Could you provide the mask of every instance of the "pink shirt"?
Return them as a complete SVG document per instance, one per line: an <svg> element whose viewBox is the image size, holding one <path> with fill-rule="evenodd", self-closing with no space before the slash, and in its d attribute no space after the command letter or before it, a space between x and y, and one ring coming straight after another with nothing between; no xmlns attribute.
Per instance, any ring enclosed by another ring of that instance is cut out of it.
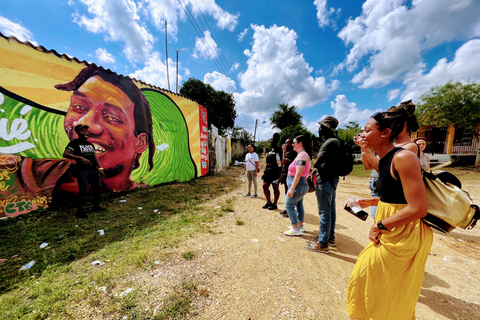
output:
<svg viewBox="0 0 480 320"><path fill-rule="evenodd" d="M311 161L309 156L306 152L302 152L299 154L304 154L308 159L306 166L305 164L305 169L302 174L301 177L305 177L309 174L311 165ZM296 172L296 160L298 159L295 159L290 165L288 169L288 175L293 176L295 176Z"/></svg>

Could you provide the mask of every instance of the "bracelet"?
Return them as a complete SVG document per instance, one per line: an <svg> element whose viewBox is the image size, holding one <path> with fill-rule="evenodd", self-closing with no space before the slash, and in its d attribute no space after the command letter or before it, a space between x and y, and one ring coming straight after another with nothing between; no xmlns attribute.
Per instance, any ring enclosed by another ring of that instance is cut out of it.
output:
<svg viewBox="0 0 480 320"><path fill-rule="evenodd" d="M103 171L105 169L101 167L98 168L99 171Z"/></svg>
<svg viewBox="0 0 480 320"><path fill-rule="evenodd" d="M365 152L361 152L362 155L367 154Z"/></svg>

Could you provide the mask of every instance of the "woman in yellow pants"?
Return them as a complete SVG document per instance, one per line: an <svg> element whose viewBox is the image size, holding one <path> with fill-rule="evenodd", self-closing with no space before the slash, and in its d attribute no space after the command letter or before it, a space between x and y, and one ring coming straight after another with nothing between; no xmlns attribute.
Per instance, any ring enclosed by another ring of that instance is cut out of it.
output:
<svg viewBox="0 0 480 320"><path fill-rule="evenodd" d="M360 207L378 206L375 221L369 233L370 244L361 252L352 272L348 288L347 309L351 319L394 320L415 319L415 310L424 276L425 265L433 240L432 230L420 219L427 214L427 200L418 157L414 153L394 146L393 141L403 128L408 115L402 112L392 113L375 113L367 123L361 137L364 148L373 148L380 158L378 188L381 197L356 200Z"/></svg>

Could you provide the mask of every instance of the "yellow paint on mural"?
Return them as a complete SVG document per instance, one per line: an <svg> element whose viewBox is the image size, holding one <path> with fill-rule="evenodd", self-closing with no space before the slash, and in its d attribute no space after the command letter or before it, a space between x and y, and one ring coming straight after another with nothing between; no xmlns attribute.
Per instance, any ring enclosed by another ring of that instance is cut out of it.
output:
<svg viewBox="0 0 480 320"><path fill-rule="evenodd" d="M60 57L52 53L48 53L25 44L20 43L13 39L6 39L0 36L0 86L16 94L41 105L49 107L56 110L67 111L70 104L71 92L57 90L54 85L66 83L74 79L77 75L87 64ZM199 113L199 107L198 103L171 93L164 90L134 81L139 88L151 88L162 91L174 101L184 115L189 134L190 152L199 173L201 172Z"/></svg>

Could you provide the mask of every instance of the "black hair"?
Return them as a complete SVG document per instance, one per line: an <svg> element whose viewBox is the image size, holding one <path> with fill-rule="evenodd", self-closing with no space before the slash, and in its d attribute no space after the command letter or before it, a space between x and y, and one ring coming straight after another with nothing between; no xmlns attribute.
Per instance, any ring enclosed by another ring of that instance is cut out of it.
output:
<svg viewBox="0 0 480 320"><path fill-rule="evenodd" d="M311 147L310 142L307 136L305 135L299 135L294 138L296 141L297 139L297 143L302 143L303 147L304 147L305 151L308 155L311 155Z"/></svg>
<svg viewBox="0 0 480 320"><path fill-rule="evenodd" d="M391 130L390 142L392 142L403 130L405 123L407 120L407 114L402 112L396 113L392 113L386 112L378 112L371 116L378 124L380 131L383 131L387 129Z"/></svg>
<svg viewBox="0 0 480 320"><path fill-rule="evenodd" d="M407 117L404 123L406 123L409 133L418 131L419 127L415 114L414 114L416 106L412 102L412 100L409 100L401 102L399 106L394 106L388 109L387 112L391 115L400 114L404 114L402 115Z"/></svg>
<svg viewBox="0 0 480 320"><path fill-rule="evenodd" d="M78 75L70 82L63 84L54 85L56 89L64 91L76 91L90 78L98 75L104 80L114 85L124 92L134 104L134 120L135 124L134 133L137 138L140 133L146 133L148 137L149 157L148 156L149 171L154 167L153 158L155 151L155 145L153 137L153 127L150 107L148 101L136 85L129 78L117 74L110 70L107 70L102 67L98 67L95 65L90 65L80 71ZM137 155L133 169L139 168L139 157Z"/></svg>

